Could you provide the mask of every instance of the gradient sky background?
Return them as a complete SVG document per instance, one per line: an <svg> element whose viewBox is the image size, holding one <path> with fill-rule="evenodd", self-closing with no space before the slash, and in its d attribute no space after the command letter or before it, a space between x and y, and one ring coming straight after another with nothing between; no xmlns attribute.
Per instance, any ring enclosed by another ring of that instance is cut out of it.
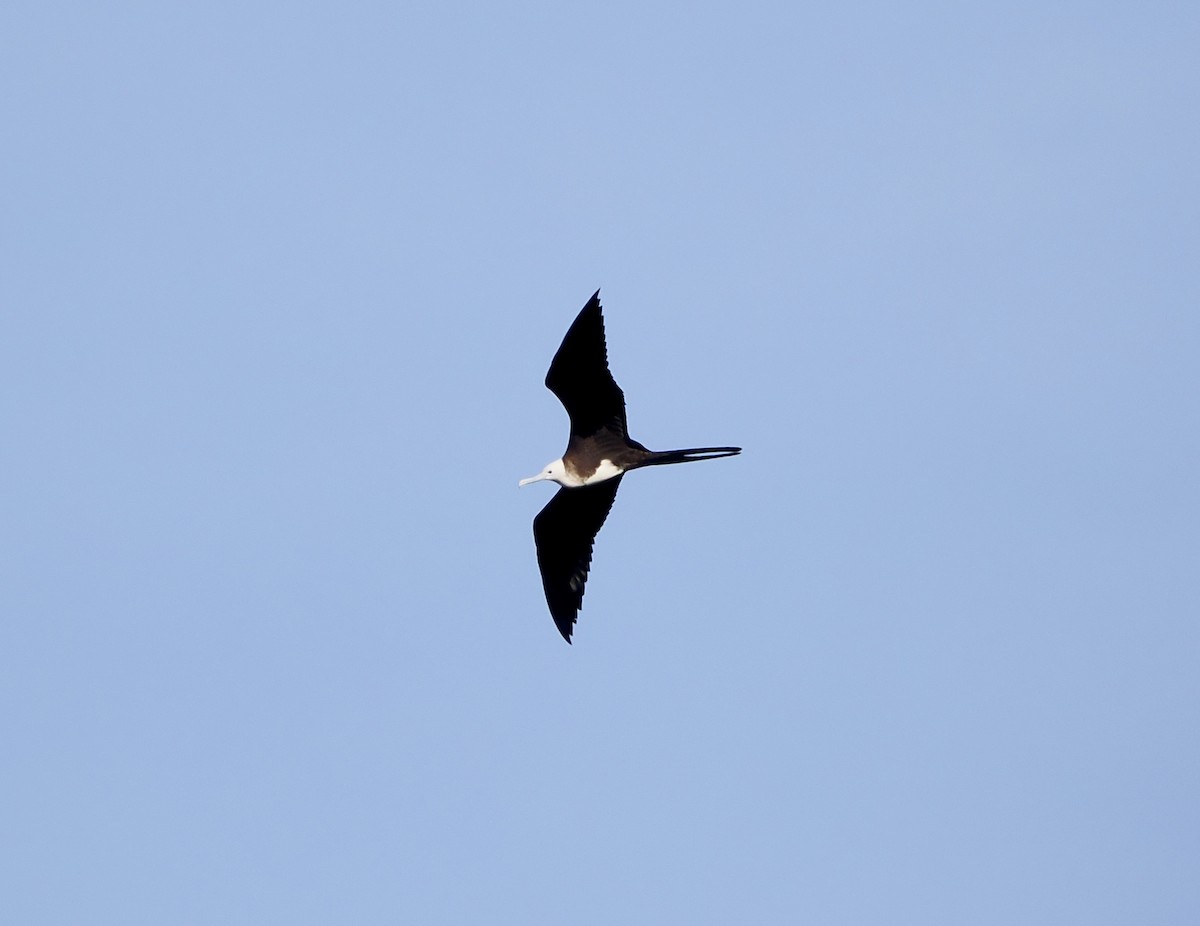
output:
<svg viewBox="0 0 1200 926"><path fill-rule="evenodd" d="M0 538L0 908L10 924L448 923L1194 924L1200 921L1200 56L1200 13L1195 3L1038 3L795 4L5 3L0 18L4 182L0 191ZM603 287L612 367L628 398L631 434L654 448L740 443L741 458L633 474L602 533L574 647L562 643L543 602L529 525L552 490L515 484L563 451L567 417L541 380L566 327L596 287Z"/></svg>

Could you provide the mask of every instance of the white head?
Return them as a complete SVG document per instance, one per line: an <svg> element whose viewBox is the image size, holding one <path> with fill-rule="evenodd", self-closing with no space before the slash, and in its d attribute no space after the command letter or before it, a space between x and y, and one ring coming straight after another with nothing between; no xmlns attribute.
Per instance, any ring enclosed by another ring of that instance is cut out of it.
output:
<svg viewBox="0 0 1200 926"><path fill-rule="evenodd" d="M569 478L562 458L549 462L540 474L519 481L520 487L542 480L550 480L564 486L574 484Z"/></svg>

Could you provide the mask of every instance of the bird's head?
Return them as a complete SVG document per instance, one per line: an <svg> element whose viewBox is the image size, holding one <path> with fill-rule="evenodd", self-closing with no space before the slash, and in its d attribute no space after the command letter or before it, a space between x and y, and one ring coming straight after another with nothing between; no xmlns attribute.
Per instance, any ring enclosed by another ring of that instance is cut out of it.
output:
<svg viewBox="0 0 1200 926"><path fill-rule="evenodd" d="M548 463L540 474L518 481L520 487L539 481L546 480L554 481L564 486L568 484L568 478L566 468L561 458Z"/></svg>

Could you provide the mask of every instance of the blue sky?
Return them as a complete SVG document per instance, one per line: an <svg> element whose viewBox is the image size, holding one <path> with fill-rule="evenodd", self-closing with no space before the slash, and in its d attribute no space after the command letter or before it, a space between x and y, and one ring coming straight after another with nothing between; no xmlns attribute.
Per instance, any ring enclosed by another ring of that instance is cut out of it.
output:
<svg viewBox="0 0 1200 926"><path fill-rule="evenodd" d="M1189 4L604 4L10 4L0 14L4 184L0 190L0 518L1 905L9 923L485 923L1187 924L1200 918L1199 438L1200 397L1200 14ZM563 645L543 603L529 526L551 489L515 485L564 449L567 418L541 380L567 325L596 287L603 287L612 367L628 398L631 434L653 448L739 443L741 458L631 475L601 536L574 647Z"/></svg>

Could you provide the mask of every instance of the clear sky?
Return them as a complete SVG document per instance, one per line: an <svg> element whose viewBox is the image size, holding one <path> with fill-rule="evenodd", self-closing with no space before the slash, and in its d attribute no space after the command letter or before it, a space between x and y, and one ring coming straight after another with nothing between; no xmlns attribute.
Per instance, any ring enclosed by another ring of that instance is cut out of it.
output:
<svg viewBox="0 0 1200 926"><path fill-rule="evenodd" d="M1193 3L822 4L9 3L0 11L0 520L0 919L13 924L1061 924L1200 923L1200 9ZM551 487L516 487L565 448L567 417L541 380L567 325L598 286L633 437L654 448L738 443L741 458L633 473L601 534L574 646L564 645L545 609L530 528Z"/></svg>

